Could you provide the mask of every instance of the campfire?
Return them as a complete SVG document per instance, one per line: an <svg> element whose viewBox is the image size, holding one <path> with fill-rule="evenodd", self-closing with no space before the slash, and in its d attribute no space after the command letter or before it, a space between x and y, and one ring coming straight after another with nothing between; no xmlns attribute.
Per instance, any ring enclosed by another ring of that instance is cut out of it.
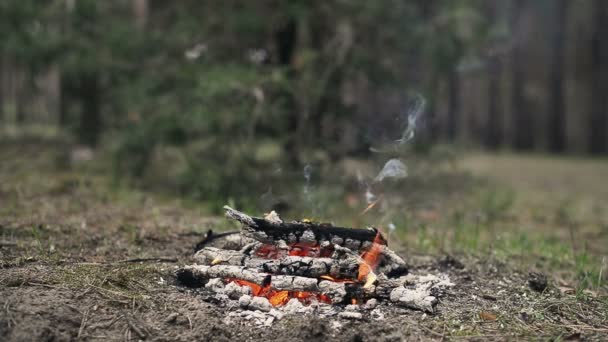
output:
<svg viewBox="0 0 608 342"><path fill-rule="evenodd" d="M438 301L436 295L441 287L451 285L448 280L433 276L417 276L409 274L405 261L388 247L387 240L378 229L372 227L361 229L337 227L330 224L312 222L307 220L287 222L280 218L274 211L262 218L253 217L226 206L226 216L242 223L242 230L235 236L227 236L214 246L205 246L193 256L197 264L183 267L178 272L178 278L182 283L206 288L238 301L241 307L255 310L268 311L275 307L320 304L341 305L358 304L372 309L379 300L432 313Z"/></svg>

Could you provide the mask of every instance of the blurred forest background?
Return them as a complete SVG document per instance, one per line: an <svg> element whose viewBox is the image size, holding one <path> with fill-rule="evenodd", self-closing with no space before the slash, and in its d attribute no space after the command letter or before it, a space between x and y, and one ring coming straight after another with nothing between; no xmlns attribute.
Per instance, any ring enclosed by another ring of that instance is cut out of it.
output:
<svg viewBox="0 0 608 342"><path fill-rule="evenodd" d="M296 1L264 0L256 1L66 0L4 0L0 2L0 122L3 139L52 136L71 152L57 161L90 157L91 153L107 152L116 182L151 188L162 188L197 199L219 201L262 194L271 195L288 176L309 184L318 167L352 158L370 159L389 144L386 154L397 157L404 153L395 141L402 139L417 125L416 136L406 153L446 158L452 146L566 154L605 155L608 151L608 0L524 0L492 1L470 0Z"/></svg>

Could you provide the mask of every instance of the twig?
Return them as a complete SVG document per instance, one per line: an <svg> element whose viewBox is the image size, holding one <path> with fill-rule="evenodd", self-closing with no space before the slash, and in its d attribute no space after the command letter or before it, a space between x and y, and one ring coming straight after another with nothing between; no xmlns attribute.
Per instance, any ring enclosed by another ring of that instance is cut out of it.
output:
<svg viewBox="0 0 608 342"><path fill-rule="evenodd" d="M81 323L77 336L77 338L80 338L85 328L89 313L89 308L86 310L81 321Z"/></svg>
<svg viewBox="0 0 608 342"><path fill-rule="evenodd" d="M444 334L440 333L437 332L429 328L425 327L422 325L418 325L420 328L428 333L429 333L438 337L441 337L442 339L446 336Z"/></svg>
<svg viewBox="0 0 608 342"><path fill-rule="evenodd" d="M8 247L17 246L17 244L16 242L12 242L3 240L0 240L0 247Z"/></svg>
<svg viewBox="0 0 608 342"><path fill-rule="evenodd" d="M28 285L37 286L50 288L55 289L68 290L67 288L58 286L55 286L47 284L33 282L29 282L29 281L25 284Z"/></svg>
<svg viewBox="0 0 608 342"><path fill-rule="evenodd" d="M109 264L125 263L146 262L152 261L163 262L178 262L178 258L158 257L155 257L151 258L141 258L127 259L114 262Z"/></svg>
<svg viewBox="0 0 608 342"><path fill-rule="evenodd" d="M106 289L96 286L92 284L87 285L98 290L98 292L101 291L109 292L110 293L130 300L134 297L126 295L119 292Z"/></svg>
<svg viewBox="0 0 608 342"><path fill-rule="evenodd" d="M151 257L149 258L137 258L120 260L112 262L84 262L72 263L72 265L83 266L109 266L113 265L129 263L146 262L179 262L178 258L162 257Z"/></svg>
<svg viewBox="0 0 608 342"><path fill-rule="evenodd" d="M227 236L236 234L240 234L240 231L231 231L220 233L215 233L210 229L209 229L204 238L194 247L194 251L196 252L204 248L204 246L210 243L214 240Z"/></svg>
<svg viewBox="0 0 608 342"><path fill-rule="evenodd" d="M145 332L140 328L133 323L133 322L127 314L124 315L124 316L130 329L134 331L139 337L143 339L147 336Z"/></svg>
<svg viewBox="0 0 608 342"><path fill-rule="evenodd" d="M190 330L193 330L193 325L191 319L189 315L186 315L187 319L188 319L189 325Z"/></svg>

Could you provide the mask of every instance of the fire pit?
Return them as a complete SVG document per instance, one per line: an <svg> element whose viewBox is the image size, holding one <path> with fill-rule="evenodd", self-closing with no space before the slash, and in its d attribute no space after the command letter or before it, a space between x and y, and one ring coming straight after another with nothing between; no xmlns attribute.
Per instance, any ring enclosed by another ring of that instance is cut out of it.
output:
<svg viewBox="0 0 608 342"><path fill-rule="evenodd" d="M433 313L438 302L437 297L441 290L452 285L447 277L430 275L420 276L409 274L405 261L388 247L387 241L377 228L360 229L337 227L330 224L307 221L284 222L274 211L262 218L254 217L225 206L226 216L243 224L240 233L212 247L206 245L193 256L197 264L186 266L178 270L177 277L181 283L205 288L216 293L220 299L238 301L238 308L268 312L279 307L287 312L294 311L306 311L305 306L318 307L325 305L330 307L346 309L338 315L347 318L362 318L358 309L374 309L379 301Z"/></svg>

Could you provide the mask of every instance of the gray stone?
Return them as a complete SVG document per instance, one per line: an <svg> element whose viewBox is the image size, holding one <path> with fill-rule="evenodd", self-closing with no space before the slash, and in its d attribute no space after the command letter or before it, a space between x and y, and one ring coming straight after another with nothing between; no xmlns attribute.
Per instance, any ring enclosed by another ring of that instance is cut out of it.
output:
<svg viewBox="0 0 608 342"><path fill-rule="evenodd" d="M208 289L209 289L217 293L222 293L225 287L225 286L222 280L218 278L214 278L216 279L211 279L205 284L205 288Z"/></svg>
<svg viewBox="0 0 608 342"><path fill-rule="evenodd" d="M239 298L239 304L242 308L247 309L252 300L252 297L248 295L244 295Z"/></svg>
<svg viewBox="0 0 608 342"><path fill-rule="evenodd" d="M370 310L374 309L377 305L378 303L377 299L373 298L371 298L361 307L366 310Z"/></svg>
<svg viewBox="0 0 608 342"><path fill-rule="evenodd" d="M264 312L268 312L273 308L267 298L263 297L257 297L257 296L252 298L251 302L249 304L249 308L253 310L259 310Z"/></svg>

